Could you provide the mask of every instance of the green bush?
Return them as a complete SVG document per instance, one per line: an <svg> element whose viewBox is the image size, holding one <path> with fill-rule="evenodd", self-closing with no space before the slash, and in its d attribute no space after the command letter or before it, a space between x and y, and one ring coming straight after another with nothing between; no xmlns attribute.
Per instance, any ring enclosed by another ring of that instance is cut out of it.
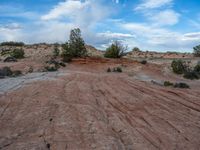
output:
<svg viewBox="0 0 200 150"><path fill-rule="evenodd" d="M131 50L133 51L140 52L141 50L137 47L135 47Z"/></svg>
<svg viewBox="0 0 200 150"><path fill-rule="evenodd" d="M108 67L107 72L111 72L111 69L109 68Z"/></svg>
<svg viewBox="0 0 200 150"><path fill-rule="evenodd" d="M22 46L26 45L22 42L15 42L12 41L8 42L2 42L0 45L1 46Z"/></svg>
<svg viewBox="0 0 200 150"><path fill-rule="evenodd" d="M19 59L24 58L24 54L25 54L23 49L15 49L10 53L11 57L13 57L17 59Z"/></svg>
<svg viewBox="0 0 200 150"><path fill-rule="evenodd" d="M78 57L83 57L87 55L87 51L85 47L85 43L81 36L81 30L78 28L76 29L71 30L70 37L69 41L62 45L63 50L61 56L64 62L69 62L73 59L71 58Z"/></svg>
<svg viewBox="0 0 200 150"><path fill-rule="evenodd" d="M114 42L111 46L107 48L105 53L104 56L108 58L120 58L125 55L125 51L127 50L127 47L124 47L120 42L116 41L117 42Z"/></svg>
<svg viewBox="0 0 200 150"><path fill-rule="evenodd" d="M53 51L53 56L57 57L58 56L59 56L60 51L57 46L56 46L54 50Z"/></svg>
<svg viewBox="0 0 200 150"><path fill-rule="evenodd" d="M68 41L69 45L70 53L71 51L73 57L81 57L86 56L87 52L87 51L85 47L85 43L82 37L81 36L81 30L78 28L71 30L69 41L69 43Z"/></svg>
<svg viewBox="0 0 200 150"><path fill-rule="evenodd" d="M45 66L46 71L53 72L58 70L58 68L54 65L55 66L51 65L49 66Z"/></svg>
<svg viewBox="0 0 200 150"><path fill-rule="evenodd" d="M169 81L165 81L164 84L164 86L173 86L174 84Z"/></svg>
<svg viewBox="0 0 200 150"><path fill-rule="evenodd" d="M121 67L115 67L114 69L113 67L113 72L117 72L121 73L122 71Z"/></svg>
<svg viewBox="0 0 200 150"><path fill-rule="evenodd" d="M183 61L181 60L173 60L171 64L172 69L174 73L179 74L183 74L186 70L186 66L185 66Z"/></svg>
<svg viewBox="0 0 200 150"><path fill-rule="evenodd" d="M65 62L70 62L71 61L73 57L73 53L72 48L71 50L67 41L66 43L62 45L63 50L61 54L62 60Z"/></svg>
<svg viewBox="0 0 200 150"><path fill-rule="evenodd" d="M142 60L140 63L144 65L148 63L147 62L146 60Z"/></svg>
<svg viewBox="0 0 200 150"><path fill-rule="evenodd" d="M12 72L10 68L11 67L2 67L4 68L0 69L0 76L1 78L7 76L12 76Z"/></svg>
<svg viewBox="0 0 200 150"><path fill-rule="evenodd" d="M2 67L4 68L0 69L0 78L9 77L14 77L18 76L22 74L22 72L18 70L13 71L9 68L11 67Z"/></svg>
<svg viewBox="0 0 200 150"><path fill-rule="evenodd" d="M192 79L190 80L199 79L199 75L200 76L196 71L187 71L189 72L185 72L183 77L187 79Z"/></svg>
<svg viewBox="0 0 200 150"><path fill-rule="evenodd" d="M194 56L199 57L200 57L200 45L196 46L193 48L194 52Z"/></svg>
<svg viewBox="0 0 200 150"><path fill-rule="evenodd" d="M198 64L194 67L194 71L200 74L200 64Z"/></svg>
<svg viewBox="0 0 200 150"><path fill-rule="evenodd" d="M59 65L63 67L66 67L66 64L63 62L59 62Z"/></svg>
<svg viewBox="0 0 200 150"><path fill-rule="evenodd" d="M184 83L177 83L173 86L176 88L190 88L190 86L188 84Z"/></svg>

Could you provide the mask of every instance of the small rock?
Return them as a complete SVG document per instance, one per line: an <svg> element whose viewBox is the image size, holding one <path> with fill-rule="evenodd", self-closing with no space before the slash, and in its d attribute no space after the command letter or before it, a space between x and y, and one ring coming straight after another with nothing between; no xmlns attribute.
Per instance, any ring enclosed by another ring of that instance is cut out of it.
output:
<svg viewBox="0 0 200 150"><path fill-rule="evenodd" d="M17 59L13 57L8 57L4 59L4 62L17 62Z"/></svg>

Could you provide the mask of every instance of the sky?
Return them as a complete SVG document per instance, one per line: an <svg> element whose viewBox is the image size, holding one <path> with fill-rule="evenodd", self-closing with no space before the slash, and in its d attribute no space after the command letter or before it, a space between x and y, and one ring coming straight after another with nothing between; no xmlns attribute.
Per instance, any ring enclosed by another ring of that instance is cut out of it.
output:
<svg viewBox="0 0 200 150"><path fill-rule="evenodd" d="M106 49L112 42L117 40L128 46L130 50L134 47L138 47L142 50L157 51L163 52L167 51L188 52L192 52L193 47L200 44L200 0L36 0L0 0L0 42L9 41L22 41L28 44L45 42L48 43L63 43L68 40L71 28L80 28L82 32L82 35L86 43L94 46L100 49Z"/></svg>

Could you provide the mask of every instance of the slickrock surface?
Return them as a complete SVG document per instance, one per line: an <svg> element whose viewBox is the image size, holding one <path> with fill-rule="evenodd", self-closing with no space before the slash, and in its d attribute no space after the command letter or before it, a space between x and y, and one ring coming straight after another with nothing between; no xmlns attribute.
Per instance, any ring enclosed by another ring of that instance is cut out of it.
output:
<svg viewBox="0 0 200 150"><path fill-rule="evenodd" d="M176 80L176 77L170 76L168 72L160 69L166 69L158 65L149 64L145 66L138 63L104 62L99 62L75 61L56 75L43 74L42 80L31 74L32 80L24 80L29 82L23 82L19 88L13 89L2 90L0 97L0 149L5 150L68 150L132 150L154 150L158 149L167 150L198 150L200 146L200 81L187 81L191 85L191 89L180 89L168 88L134 77L142 73L150 78L153 77L161 81L164 79ZM117 66L123 64L124 73L106 73L108 67ZM8 82L8 79L2 79L0 84ZM13 79L15 81L23 77Z"/></svg>

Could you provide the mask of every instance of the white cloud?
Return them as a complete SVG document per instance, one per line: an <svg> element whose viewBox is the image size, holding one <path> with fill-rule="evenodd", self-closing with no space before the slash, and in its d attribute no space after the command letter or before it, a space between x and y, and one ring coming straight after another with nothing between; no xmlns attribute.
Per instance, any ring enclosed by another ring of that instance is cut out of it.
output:
<svg viewBox="0 0 200 150"><path fill-rule="evenodd" d="M73 17L77 15L77 12L82 11L89 6L90 2L88 1L83 2L79 1L72 0L68 0L64 2L61 2L57 5L47 14L41 17L42 20L47 20L58 19L62 17Z"/></svg>
<svg viewBox="0 0 200 150"><path fill-rule="evenodd" d="M164 11L157 12L153 14L148 14L148 18L151 22L152 21L153 24L158 26L173 25L177 24L179 21L180 14L179 14L176 12L170 9L166 9L168 10L162 10Z"/></svg>
<svg viewBox="0 0 200 150"><path fill-rule="evenodd" d="M200 39L200 33L198 32L192 33L182 34L178 32L174 32L168 29L151 25L150 24L132 23L122 23L121 22L120 27L136 35L141 40L137 40L135 46L141 47L142 49L153 50L160 50L162 49L164 51L168 50L173 51L186 51L191 50L191 48L195 45L199 43Z"/></svg>
<svg viewBox="0 0 200 150"><path fill-rule="evenodd" d="M135 38L135 35L131 34L119 33L112 32L110 31L106 31L108 32L98 33L97 35L102 37L105 38L117 39L126 38Z"/></svg>
<svg viewBox="0 0 200 150"><path fill-rule="evenodd" d="M22 28L23 27L19 24L14 22L15 23L12 23L4 25L0 25L0 28L3 29L17 30Z"/></svg>
<svg viewBox="0 0 200 150"><path fill-rule="evenodd" d="M93 26L98 22L104 19L108 16L109 16L112 10L112 9L109 8L101 3L101 1L88 0L84 1L76 0L66 0L65 2L61 2L59 3L51 10L46 14L41 17L41 19L45 21L48 20L56 20L63 19L68 21L69 22L77 25L84 28L89 28Z"/></svg>
<svg viewBox="0 0 200 150"><path fill-rule="evenodd" d="M200 32L196 32L192 33L188 33L183 35L183 40L189 40L196 41L194 40L199 41L200 41Z"/></svg>
<svg viewBox="0 0 200 150"><path fill-rule="evenodd" d="M151 9L153 9L161 7L165 5L168 5L172 3L174 1L172 0L143 0L143 2L136 7L135 10Z"/></svg>

